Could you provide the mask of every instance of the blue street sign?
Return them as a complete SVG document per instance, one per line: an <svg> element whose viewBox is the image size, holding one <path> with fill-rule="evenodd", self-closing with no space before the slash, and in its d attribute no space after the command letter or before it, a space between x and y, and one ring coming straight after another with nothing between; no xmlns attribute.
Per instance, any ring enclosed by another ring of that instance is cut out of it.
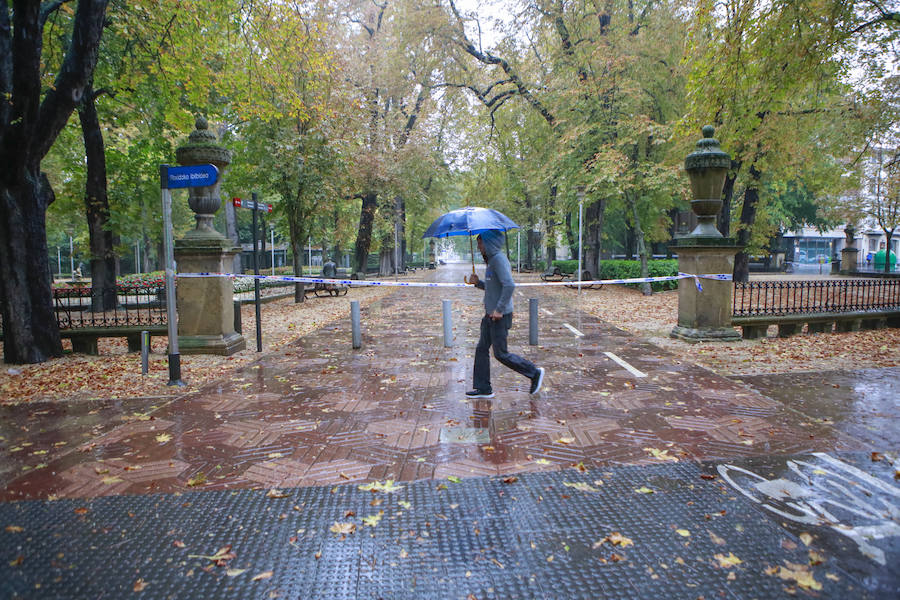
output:
<svg viewBox="0 0 900 600"><path fill-rule="evenodd" d="M213 185L217 181L218 175L218 170L214 165L210 164L197 165L174 167L163 165L160 166L161 185L163 189L168 189L192 187L209 186Z"/></svg>

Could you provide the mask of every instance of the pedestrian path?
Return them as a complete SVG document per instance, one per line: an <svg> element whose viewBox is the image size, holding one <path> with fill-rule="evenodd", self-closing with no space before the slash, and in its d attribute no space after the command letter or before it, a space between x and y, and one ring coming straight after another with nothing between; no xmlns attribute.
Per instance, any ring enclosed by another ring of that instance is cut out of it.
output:
<svg viewBox="0 0 900 600"><path fill-rule="evenodd" d="M88 414L89 429L69 423L81 436L74 438L63 431L33 438L34 406L10 408L8 418L26 429L12 432L7 442L30 458L22 475L8 471L0 500L286 486L325 485L388 479L403 481L432 478L482 476L562 469L575 464L593 467L820 451L874 451L864 436L849 436L825 422L809 422L803 415L744 386L689 363L679 362L662 350L579 311L575 290L568 301L551 304L533 287L520 292L509 346L547 370L543 391L532 398L528 393L528 380L493 362L494 399L468 400L463 393L471 387L471 365L481 311L481 292L474 289L401 289L363 311L363 348L352 350L349 323L335 323L194 394L163 404L148 402L142 409L100 421ZM451 348L443 347L441 299L452 299L454 338ZM528 297L539 300L539 346L528 346ZM440 280L461 281L463 271L449 267L435 272Z"/></svg>
<svg viewBox="0 0 900 600"><path fill-rule="evenodd" d="M576 291L564 300L531 287L518 292L510 348L548 369L542 393L530 397L527 380L493 362L494 399L467 400L482 294L472 289L403 288L363 310L363 347L353 351L348 323L332 324L199 391L174 400L140 398L65 405L47 403L0 407L0 598L62 597L369 598L772 598L793 596L884 598L900 593L900 494L891 460L873 451L896 448L896 434L868 435L866 427L835 426L834 419L809 417L813 395L796 407L685 362L579 311ZM539 299L539 345L528 346L528 297ZM443 347L441 304L452 299L454 340ZM895 422L897 407L886 398L865 425ZM460 281L463 271L447 267L432 275L439 280ZM771 379L770 389L789 384Z"/></svg>

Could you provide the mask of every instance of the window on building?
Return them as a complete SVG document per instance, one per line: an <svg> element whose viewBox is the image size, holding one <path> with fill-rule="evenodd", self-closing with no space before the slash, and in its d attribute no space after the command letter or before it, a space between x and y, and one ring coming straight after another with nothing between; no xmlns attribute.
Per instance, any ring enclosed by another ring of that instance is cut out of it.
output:
<svg viewBox="0 0 900 600"><path fill-rule="evenodd" d="M873 251L873 252L877 250L877 239L873 238L869 239L868 247L869 251Z"/></svg>

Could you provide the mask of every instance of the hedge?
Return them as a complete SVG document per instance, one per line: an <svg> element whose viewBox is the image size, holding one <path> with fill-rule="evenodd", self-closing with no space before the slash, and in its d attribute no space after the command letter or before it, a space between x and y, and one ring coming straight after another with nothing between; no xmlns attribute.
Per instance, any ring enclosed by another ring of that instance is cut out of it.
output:
<svg viewBox="0 0 900 600"><path fill-rule="evenodd" d="M600 260L600 268L599 279L628 279L641 277L640 260ZM678 263L677 259L648 260L648 271L650 277L676 276L678 272ZM577 270L578 260L555 260L552 265L558 266L563 273L575 273ZM677 289L678 284L677 280L651 283L651 288L655 291ZM627 284L633 287L637 287L641 284Z"/></svg>

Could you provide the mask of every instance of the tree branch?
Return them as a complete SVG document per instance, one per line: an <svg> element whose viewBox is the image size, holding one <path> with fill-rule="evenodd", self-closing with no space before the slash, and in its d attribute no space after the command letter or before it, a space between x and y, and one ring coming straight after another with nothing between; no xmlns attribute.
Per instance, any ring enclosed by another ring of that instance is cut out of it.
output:
<svg viewBox="0 0 900 600"><path fill-rule="evenodd" d="M36 151L34 156L41 158L45 155L77 105L81 101L86 87L89 83L97 61L100 39L105 21L105 12L109 0L80 0L76 11L71 42L53 88L48 91L40 107L37 133L30 142Z"/></svg>
<svg viewBox="0 0 900 600"><path fill-rule="evenodd" d="M545 120L553 128L556 122L554 115L531 92L508 61L501 57L477 49L465 33L462 18L453 0L449 0L449 4L456 18L459 38L453 41L469 54L481 63L492 66L498 66L502 69L516 89L516 93L527 101Z"/></svg>

